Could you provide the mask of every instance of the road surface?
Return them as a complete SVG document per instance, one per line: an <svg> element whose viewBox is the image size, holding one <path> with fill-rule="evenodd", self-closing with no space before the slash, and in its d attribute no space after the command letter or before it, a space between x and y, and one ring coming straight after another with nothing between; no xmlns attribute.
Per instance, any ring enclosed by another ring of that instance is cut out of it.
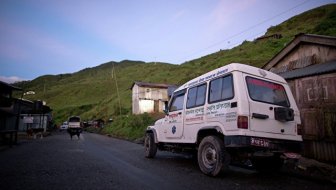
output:
<svg viewBox="0 0 336 190"><path fill-rule="evenodd" d="M45 189L49 190L56 189L124 189L131 190L135 189L156 190L170 190L189 189L193 190L202 189L214 190L219 189L264 189L335 189L335 185L330 183L311 180L283 173L268 175L258 173L254 171L247 170L236 167L230 167L230 172L219 176L215 178L206 176L199 171L197 161L190 156L163 152L158 152L156 159L144 159L143 146L138 144L101 135L87 133L83 133L79 140L75 136L72 141L66 132L55 132L50 136L40 139L32 139L20 141L18 145L0 150L0 189Z"/></svg>

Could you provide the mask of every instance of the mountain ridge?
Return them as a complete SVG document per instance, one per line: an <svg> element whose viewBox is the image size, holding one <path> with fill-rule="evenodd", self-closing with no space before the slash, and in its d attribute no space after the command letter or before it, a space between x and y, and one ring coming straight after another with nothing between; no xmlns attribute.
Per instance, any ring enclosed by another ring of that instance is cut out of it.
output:
<svg viewBox="0 0 336 190"><path fill-rule="evenodd" d="M336 36L336 4L330 4L310 10L289 19L276 26L270 27L263 36L271 36L275 34L281 34L281 38L267 38L263 40L244 41L243 43L231 49L219 51L184 63L180 65L175 65L167 63L155 62L148 63L141 61L124 60L119 62L111 61L89 68L85 68L77 72L57 75L45 75L38 77L34 80L17 83L16 85L26 90L36 91L36 95L29 95L25 98L33 100L40 99L45 100L50 107L54 110L54 117L58 124L71 115L80 115L84 120L101 118L107 120L115 115L119 115L119 107L116 83L118 85L120 101L122 106L122 114L127 114L131 113L131 94L130 87L134 81L139 81L180 85L196 77L209 71L232 62L237 62L259 67L263 65L280 51L299 33L305 33Z"/></svg>

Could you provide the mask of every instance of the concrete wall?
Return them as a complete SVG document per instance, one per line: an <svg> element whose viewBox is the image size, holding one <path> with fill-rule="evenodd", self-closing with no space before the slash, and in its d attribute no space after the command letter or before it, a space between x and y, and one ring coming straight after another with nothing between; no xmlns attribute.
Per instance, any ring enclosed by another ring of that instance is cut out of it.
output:
<svg viewBox="0 0 336 190"><path fill-rule="evenodd" d="M158 112L162 112L165 107L165 102L168 101L168 93L167 89L161 88L141 87L137 85L134 85L132 89L132 113L135 114L139 114L147 112L147 113Z"/></svg>

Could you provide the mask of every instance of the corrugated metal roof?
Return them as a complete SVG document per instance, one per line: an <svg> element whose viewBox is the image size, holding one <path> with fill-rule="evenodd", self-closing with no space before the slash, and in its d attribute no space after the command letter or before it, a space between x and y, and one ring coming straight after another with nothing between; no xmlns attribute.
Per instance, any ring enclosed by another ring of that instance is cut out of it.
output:
<svg viewBox="0 0 336 190"><path fill-rule="evenodd" d="M334 72L336 72L336 60L333 61L321 64L317 64L309 66L304 68L298 69L283 73L279 74L281 76L286 79L291 79L304 77L308 76L312 76L322 74Z"/></svg>
<svg viewBox="0 0 336 190"><path fill-rule="evenodd" d="M137 82L134 82L131 88L132 89L134 85L137 85L142 87L146 87L159 88L167 88L171 86L175 86L174 85L166 84L153 83L143 82L135 81Z"/></svg>
<svg viewBox="0 0 336 190"><path fill-rule="evenodd" d="M6 89L19 90L23 90L21 88L14 86L10 84L6 83L2 81L0 81L0 89Z"/></svg>

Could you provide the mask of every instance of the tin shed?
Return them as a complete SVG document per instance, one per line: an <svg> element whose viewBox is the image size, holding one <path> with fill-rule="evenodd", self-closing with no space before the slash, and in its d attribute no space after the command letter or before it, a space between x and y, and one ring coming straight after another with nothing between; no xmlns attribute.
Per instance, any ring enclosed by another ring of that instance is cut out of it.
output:
<svg viewBox="0 0 336 190"><path fill-rule="evenodd" d="M285 47L266 64L262 68L266 70L269 70L282 76L286 79L290 86L297 103L300 110L302 125L302 133L304 141L304 155L313 158L323 161L336 162L336 71L336 37L306 34L299 34Z"/></svg>
<svg viewBox="0 0 336 190"><path fill-rule="evenodd" d="M163 112L163 111L169 100L169 96L168 92L172 90L168 90L174 88L177 88L173 85L165 84L152 83L144 82L134 82L131 88L132 90L132 113L135 114L141 114L147 112L147 113L158 112Z"/></svg>

